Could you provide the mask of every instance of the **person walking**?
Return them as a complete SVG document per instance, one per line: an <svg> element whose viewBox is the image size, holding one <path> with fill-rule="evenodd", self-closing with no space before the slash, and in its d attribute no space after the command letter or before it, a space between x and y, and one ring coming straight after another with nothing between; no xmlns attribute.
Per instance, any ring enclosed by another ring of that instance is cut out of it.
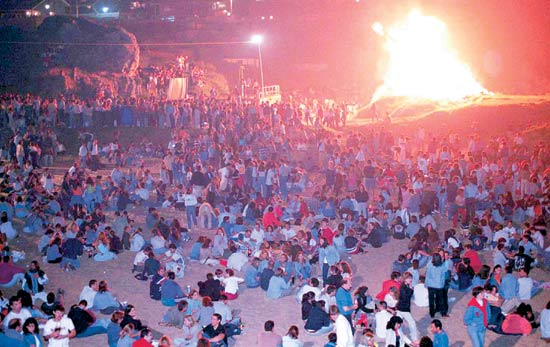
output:
<svg viewBox="0 0 550 347"><path fill-rule="evenodd" d="M472 291L472 298L468 304L464 317L464 323L467 327L468 333L470 337L473 347L482 347L484 343L485 334L488 323L490 320L491 311L488 303L486 299L484 299L484 288L477 286Z"/></svg>

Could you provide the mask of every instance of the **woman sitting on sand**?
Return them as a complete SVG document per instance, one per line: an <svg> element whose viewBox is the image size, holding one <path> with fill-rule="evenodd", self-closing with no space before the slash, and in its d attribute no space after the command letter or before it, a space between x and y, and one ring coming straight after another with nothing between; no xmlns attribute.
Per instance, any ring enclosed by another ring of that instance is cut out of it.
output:
<svg viewBox="0 0 550 347"><path fill-rule="evenodd" d="M94 261L108 261L117 258L116 254L110 251L110 243L108 238L105 232L100 232L96 241L94 245L97 252L94 256Z"/></svg>
<svg viewBox="0 0 550 347"><path fill-rule="evenodd" d="M113 295L109 290L108 285L106 281L99 281L99 287L98 291L94 297L92 309L96 311L99 311L104 314L111 314L121 306Z"/></svg>

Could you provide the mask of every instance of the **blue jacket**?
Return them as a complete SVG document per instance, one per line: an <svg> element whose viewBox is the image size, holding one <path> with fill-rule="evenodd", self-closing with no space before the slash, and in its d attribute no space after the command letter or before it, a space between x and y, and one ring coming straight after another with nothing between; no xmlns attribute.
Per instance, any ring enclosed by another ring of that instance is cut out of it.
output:
<svg viewBox="0 0 550 347"><path fill-rule="evenodd" d="M447 265L446 267L444 263L440 266L434 266L430 260L427 265L426 273L425 286L431 288L441 289L444 288L447 269Z"/></svg>
<svg viewBox="0 0 550 347"><path fill-rule="evenodd" d="M281 297L283 293L286 289L290 288L290 282L285 282L285 281L282 277L276 276L272 276L270 280L269 285L267 291L267 297L271 299L277 299Z"/></svg>
<svg viewBox="0 0 550 347"><path fill-rule="evenodd" d="M433 347L449 347L449 341L448 336L445 331L442 331L439 333L434 334L433 339Z"/></svg>
<svg viewBox="0 0 550 347"><path fill-rule="evenodd" d="M178 283L177 283L173 280L168 279L163 282L161 288L161 299L167 300L171 300L184 297L184 294L181 288Z"/></svg>
<svg viewBox="0 0 550 347"><path fill-rule="evenodd" d="M245 285L246 283L247 288L255 288L259 286L260 285L259 280L259 273L257 268L249 264L246 269L244 279Z"/></svg>
<svg viewBox="0 0 550 347"><path fill-rule="evenodd" d="M504 300L508 300L518 296L519 292L519 284L517 278L512 274L507 274L502 277L501 284L500 283L499 291Z"/></svg>
<svg viewBox="0 0 550 347"><path fill-rule="evenodd" d="M319 250L319 263L322 268L323 264L325 257L326 257L328 265L330 266L335 264L340 261L340 256L338 252L334 246L330 245L329 244L326 248L320 247Z"/></svg>
<svg viewBox="0 0 550 347"><path fill-rule="evenodd" d="M491 314L487 300L483 300L484 304L482 308L480 308L474 296L470 301L464 315L464 324L471 328L481 331L485 330L485 322L484 315L486 315L486 321L489 322L491 318Z"/></svg>

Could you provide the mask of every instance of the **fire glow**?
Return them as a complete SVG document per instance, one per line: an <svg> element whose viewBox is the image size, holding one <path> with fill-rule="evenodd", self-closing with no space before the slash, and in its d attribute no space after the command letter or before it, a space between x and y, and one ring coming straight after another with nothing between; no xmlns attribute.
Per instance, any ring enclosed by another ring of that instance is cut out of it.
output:
<svg viewBox="0 0 550 347"><path fill-rule="evenodd" d="M403 23L386 30L381 23L377 22L372 25L373 32L385 38L384 47L389 56L387 68L383 78L384 82L374 93L371 104L385 97L406 97L436 101L458 101L473 96L489 93L474 77L469 67L458 59L449 42L446 25L435 17L422 15L419 11L412 11Z"/></svg>

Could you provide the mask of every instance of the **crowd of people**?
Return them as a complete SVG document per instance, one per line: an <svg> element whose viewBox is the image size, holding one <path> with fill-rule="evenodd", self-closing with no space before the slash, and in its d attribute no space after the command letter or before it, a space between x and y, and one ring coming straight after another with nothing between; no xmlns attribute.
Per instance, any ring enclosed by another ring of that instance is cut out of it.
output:
<svg viewBox="0 0 550 347"><path fill-rule="evenodd" d="M83 256L98 262L119 261L116 255L126 251L135 252L132 272L137 280L149 281L151 303L165 306L167 311L159 325L183 328L178 337L161 336L159 346L223 346L233 343L244 327L228 306L228 301L239 300L240 288L263 290L270 301L295 295L304 326L291 325L284 337L273 333L275 322L267 320L257 342L263 346L301 346L300 334L327 335L327 346L375 346L383 340L386 346L449 346L449 341L442 322L449 314L450 293L472 292L463 320L473 345L483 347L486 328L499 334L528 335L538 328L542 338L550 339L550 303L537 317L529 301L547 286L530 278L531 268L550 268L550 247L546 248L550 185L549 150L547 143L528 144L520 133L489 137L477 132L465 137L460 131L435 134L422 127L412 130L377 124L361 131L345 127L347 115L344 106L292 102L272 105L216 99L214 94L176 102L159 99L122 99L106 94L94 100L82 100L74 96L47 98L7 94L0 98L0 122L11 135L2 150L0 211L2 260L0 264L0 287L11 288L23 282L23 289L1 304L6 314L0 341L40 346L46 338L51 346L68 346L70 338L107 334L109 346L150 346L155 334L139 320L135 307L114 297L105 280L92 280L65 316L63 291L45 293L48 279L37 260L26 270L13 263L17 251L7 244L22 233L37 240L41 263L58 264L60 271L78 271ZM407 239L409 250L394 261L391 274L373 298L364 284L354 283L353 269L362 266L355 261L370 249ZM91 132L106 126L151 126L172 128L172 138L161 148L144 142L121 146L118 138L100 139ZM61 125L81 129L77 157L57 184L50 168L61 147L55 131ZM205 280L182 289L187 266L213 265ZM431 337L421 337L410 305L429 308ZM144 225L134 222L130 207L142 208L146 215ZM175 211L186 218L167 218L167 211ZM157 168L145 164L147 158L156 158ZM96 172L108 166L111 171L107 177Z"/></svg>

